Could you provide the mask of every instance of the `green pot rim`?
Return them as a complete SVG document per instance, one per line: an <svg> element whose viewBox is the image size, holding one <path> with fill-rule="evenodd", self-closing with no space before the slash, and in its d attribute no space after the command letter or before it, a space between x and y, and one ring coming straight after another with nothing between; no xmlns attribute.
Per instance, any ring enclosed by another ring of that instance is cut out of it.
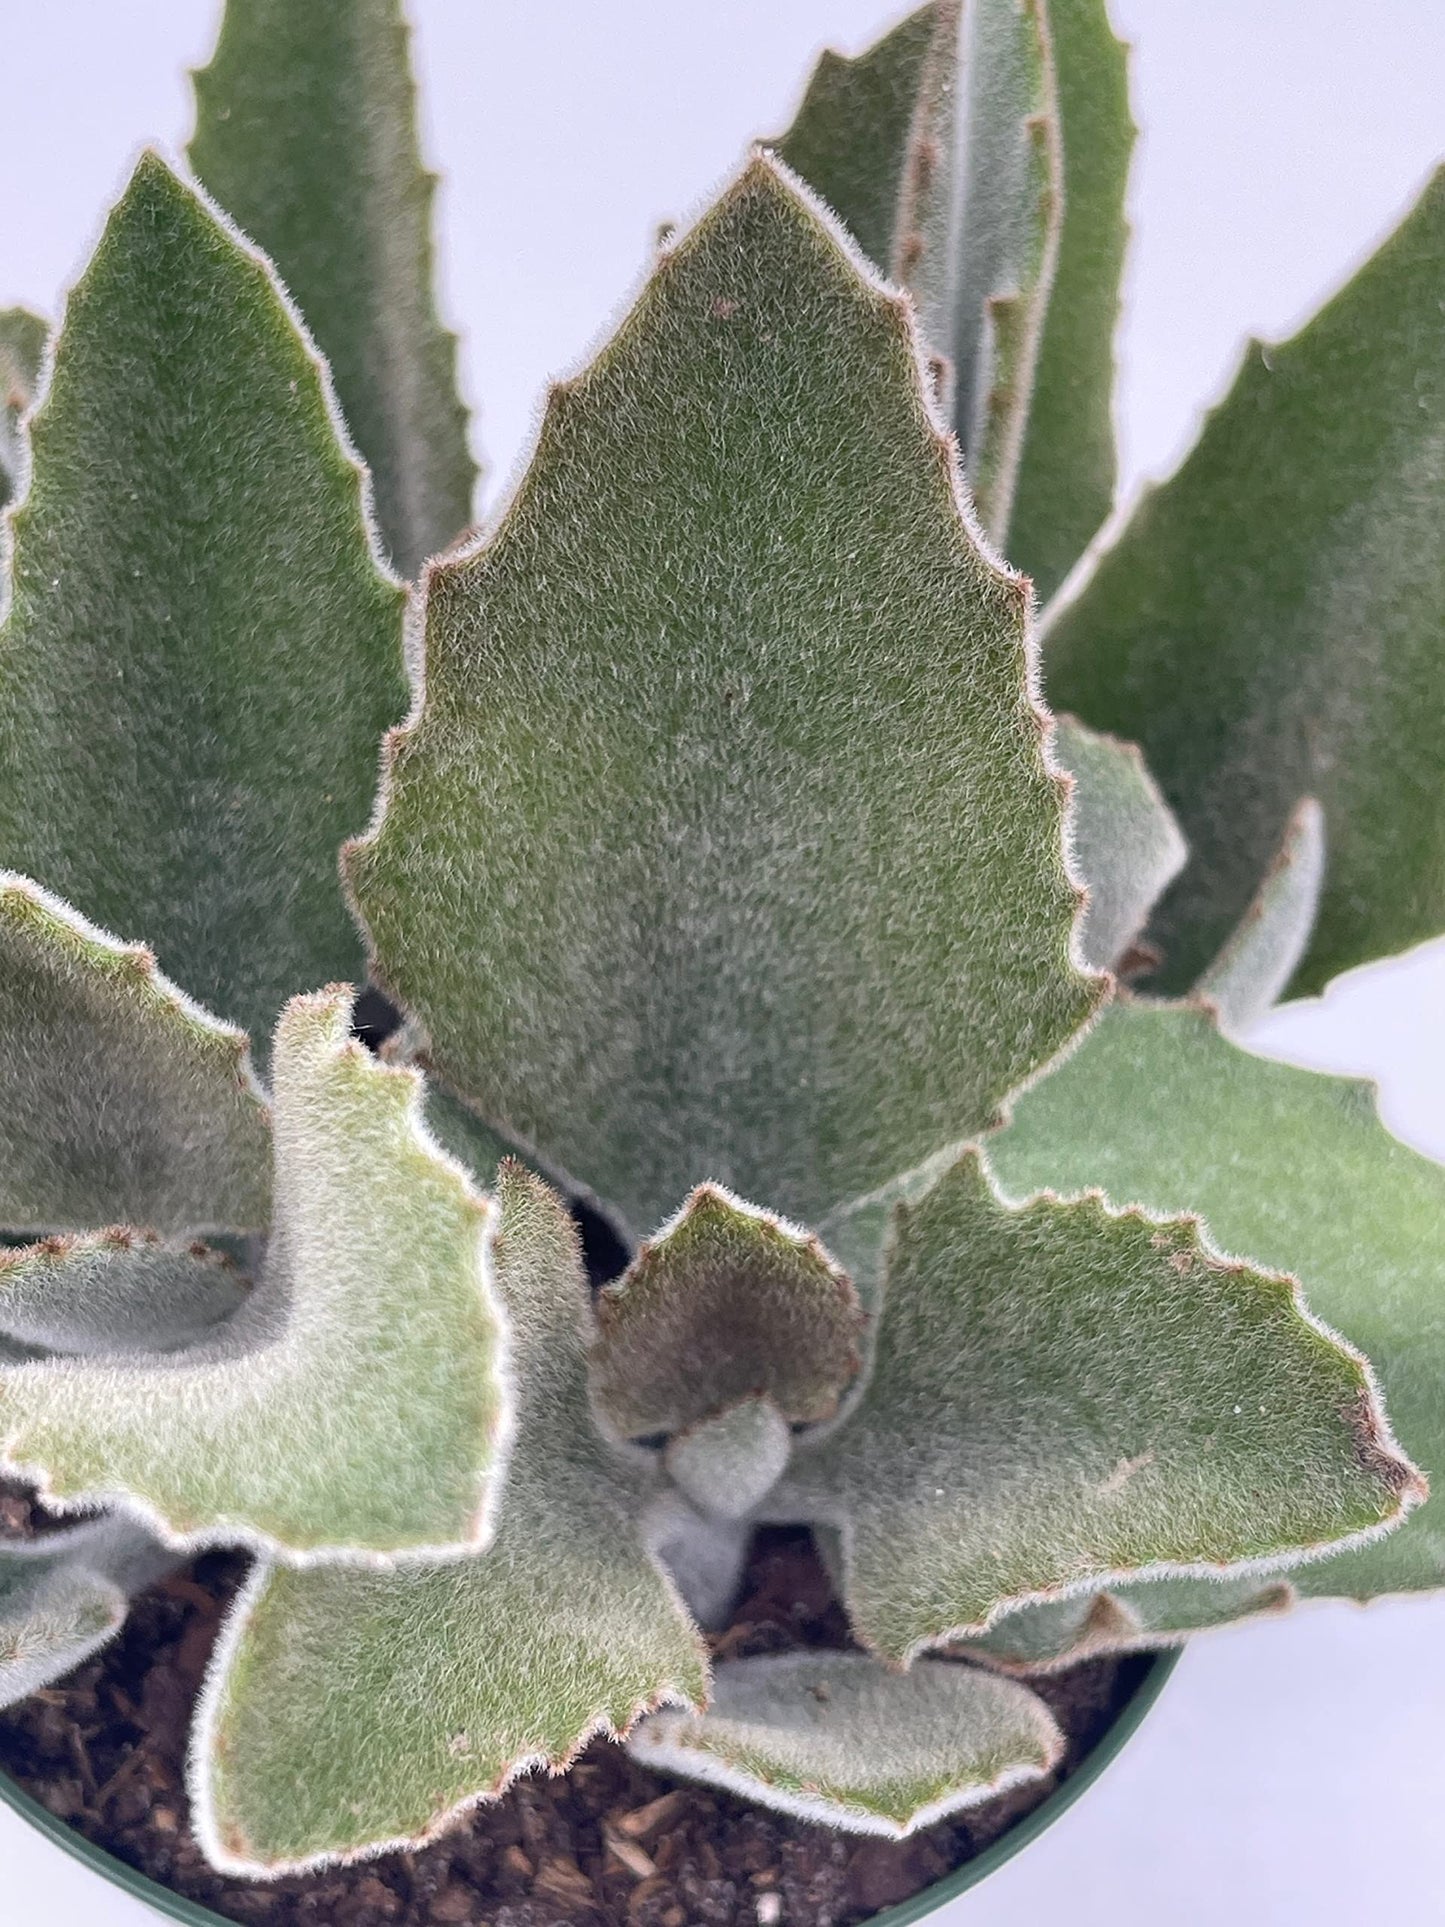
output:
<svg viewBox="0 0 1445 1927"><path fill-rule="evenodd" d="M986 1850L943 1879L896 1906L872 1917L866 1927L909 1927L974 1886L1021 1851L1074 1804L1122 1750L1152 1708L1181 1654L1177 1648L1158 1652L1119 1716L1081 1763L1039 1806L1021 1819ZM155 1882L85 1838L37 1802L0 1769L0 1800L65 1852L161 1916L195 1927L235 1927L233 1922Z"/></svg>

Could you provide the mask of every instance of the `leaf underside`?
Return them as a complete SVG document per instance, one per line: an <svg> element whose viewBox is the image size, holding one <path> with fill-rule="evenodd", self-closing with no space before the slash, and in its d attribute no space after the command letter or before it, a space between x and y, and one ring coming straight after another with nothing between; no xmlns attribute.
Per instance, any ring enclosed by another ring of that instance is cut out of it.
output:
<svg viewBox="0 0 1445 1927"><path fill-rule="evenodd" d="M360 474L339 447L318 370L268 272L154 155L143 157L68 305L47 397L33 419L31 487L14 517L13 596L0 639L0 861L33 876L106 926L153 942L163 968L210 1009L264 1038L288 994L361 974L358 943L336 882L336 845L369 817L380 733L406 709L401 590L378 573L362 519Z"/></svg>
<svg viewBox="0 0 1445 1927"><path fill-rule="evenodd" d="M117 943L23 878L0 874L0 1225L11 1231L50 1232L129 1222L174 1235L202 1230L261 1230L270 1219L271 1141L265 1102L250 1072L245 1037L196 1009L159 975L148 952Z"/></svg>
<svg viewBox="0 0 1445 1927"><path fill-rule="evenodd" d="M430 572L422 716L395 736L381 827L349 854L349 874L382 981L421 1022L440 1073L487 1117L614 1204L632 1228L653 1227L704 1178L806 1221L988 1121L1006 1090L1064 1044L1100 994L1067 960L1075 896L1063 872L1057 786L1045 771L1028 678L1025 591L982 558L961 517L948 452L928 417L914 339L901 303L862 277L833 234L768 161L757 159L688 237L664 253L636 308L588 372L552 394L530 475L489 544Z"/></svg>
<svg viewBox="0 0 1445 1927"><path fill-rule="evenodd" d="M829 1418L858 1370L862 1316L856 1294L817 1240L739 1203L714 1187L699 1187L675 1220L642 1248L624 1276L597 1297L598 1342L592 1360L594 1395L609 1424L626 1437L679 1432L755 1394L765 1395L790 1422Z"/></svg>
<svg viewBox="0 0 1445 1927"><path fill-rule="evenodd" d="M1049 700L1140 743L1190 845L1191 863L1161 905L1151 932L1164 951L1163 987L1187 989L1237 925L1280 843L1287 819L1303 795L1323 806L1328 856L1319 914L1308 952L1291 981L1295 994L1315 993L1338 972L1433 936L1445 925L1445 813L1439 809L1439 734L1445 631L1445 172L1439 173L1395 235L1298 336L1279 346L1252 345L1231 392L1172 481L1149 493L1080 596L1049 631Z"/></svg>
<svg viewBox="0 0 1445 1927"><path fill-rule="evenodd" d="M643 1722L629 1740L629 1751L645 1766L726 1787L755 1801L829 1826L896 1837L1049 1772L1062 1753L1062 1739L1047 1706L1025 1687L972 1667L925 1659L901 1674L864 1655L840 1652L800 1652L745 1659L718 1667L712 1705L702 1714L667 1708Z"/></svg>
<svg viewBox="0 0 1445 1927"><path fill-rule="evenodd" d="M1249 1617L1286 1612L1295 1601L1295 1589L1289 1580L1251 1574L1229 1580L1161 1579L1122 1585L1029 1606L1004 1615L989 1631L961 1648L971 1657L1018 1672L1052 1671L1090 1656L1150 1649L1177 1641L1184 1636Z"/></svg>
<svg viewBox="0 0 1445 1927"><path fill-rule="evenodd" d="M1060 717L1056 724L1055 757L1076 782L1069 811L1069 835L1077 868L1087 886L1089 898L1079 932L1080 953L1092 968L1107 969L1120 965L1162 891L1183 866L1188 853L1177 825L1135 746L1087 729L1072 717Z"/></svg>
<svg viewBox="0 0 1445 1927"><path fill-rule="evenodd" d="M350 996L345 990L292 1001L278 1030L275 1087L275 1215L260 1283L237 1314L207 1341L168 1357L111 1355L35 1361L0 1371L0 1425L11 1461L43 1470L56 1495L123 1494L158 1516L173 1535L246 1539L300 1554L331 1558L472 1543L480 1536L502 1414L499 1319L485 1283L483 1239L489 1208L418 1131L419 1090L411 1074L378 1066L348 1034ZM144 1266L148 1248L101 1237L14 1254L0 1273L0 1321L7 1293L64 1294L68 1273ZM149 1251L156 1272L210 1267L206 1252Z"/></svg>
<svg viewBox="0 0 1445 1927"><path fill-rule="evenodd" d="M1398 1142L1380 1125L1371 1086L1261 1059L1226 1042L1206 1009L1127 1001L1112 1007L1070 1061L1019 1101L1014 1124L990 1145L991 1160L1004 1191L1022 1196L1045 1184L1069 1196L1098 1185L1116 1203L1137 1202L1153 1212L1198 1211L1214 1247L1297 1275L1313 1311L1366 1354L1378 1374L1390 1421L1406 1453L1437 1482L1445 1468L1445 1170ZM1301 1593L1361 1596L1438 1586L1445 1577L1445 1501L1437 1495L1386 1538L1290 1572Z"/></svg>
<svg viewBox="0 0 1445 1927"><path fill-rule="evenodd" d="M1192 1221L1108 1213L1096 1198L1004 1208L974 1152L966 1154L913 1206L898 1206L871 1377L854 1413L811 1451L800 1437L789 1476L767 1502L770 1516L817 1519L842 1528L845 1602L857 1636L894 1661L963 1629L982 1630L1002 1602L1158 1564L1215 1566L1281 1557L1395 1521L1414 1496L1412 1470L1388 1452L1361 1363L1305 1318L1287 1281L1209 1256Z"/></svg>
<svg viewBox="0 0 1445 1927"><path fill-rule="evenodd" d="M263 1573L215 1672L193 1778L207 1851L221 1865L276 1866L436 1832L459 1806L492 1793L530 1762L560 1768L595 1730L625 1731L637 1714L668 1698L702 1701L707 1677L702 1645L640 1543L637 1521L647 1475L614 1456L594 1431L586 1395L585 1292L574 1229L557 1199L514 1163L502 1171L496 1281L511 1322L517 1429L495 1539L484 1553L460 1562L406 1565L387 1572L317 1568Z"/></svg>
<svg viewBox="0 0 1445 1927"><path fill-rule="evenodd" d="M175 1555L128 1521L105 1517L84 1520L25 1538L0 1540L0 1707L5 1707L46 1686L80 1664L109 1639L125 1620L128 1596L157 1580L175 1563Z"/></svg>
<svg viewBox="0 0 1445 1927"><path fill-rule="evenodd" d="M219 42L209 66L195 75L198 125L188 153L199 177L216 199L271 257L328 361L347 424L372 472L376 512L387 551L408 578L468 526L476 470L468 450L466 412L456 394L457 339L437 321L432 297L432 203L436 182L420 165L406 23L398 0L320 0L300 9L288 0L228 0Z"/></svg>

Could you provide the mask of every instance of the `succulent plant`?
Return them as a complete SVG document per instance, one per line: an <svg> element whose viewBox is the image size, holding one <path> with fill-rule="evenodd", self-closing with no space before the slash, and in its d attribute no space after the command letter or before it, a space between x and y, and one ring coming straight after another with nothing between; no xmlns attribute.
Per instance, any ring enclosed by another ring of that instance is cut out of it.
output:
<svg viewBox="0 0 1445 1927"><path fill-rule="evenodd" d="M201 1545L247 1546L254 1571L211 1664L190 1769L199 1837L217 1867L261 1876L424 1838L531 1767L561 1770L599 1732L652 1763L836 1825L897 1834L1053 1768L1062 1739L1031 1675L1326 1593L1362 1597L1441 1583L1445 1536L1425 1475L1445 1462L1445 1173L1389 1136L1365 1087L1262 1060L1233 1040L1278 997L1445 925L1431 704L1441 654L1445 195L1437 180L1395 238L1293 343L1256 351L1177 478L1147 498L1079 591L1038 619L1110 508L1112 346L1131 130L1123 60L1100 0L934 0L854 61L825 54L788 133L756 149L691 228L662 245L633 307L595 361L551 390L526 478L486 530L466 535L473 468L430 287L429 211L398 0L230 0L186 171L143 157L45 351L33 316L0 316L8 588L0 679L0 1440L66 1523L0 1547L0 1685L13 1698L72 1666L120 1623L128 1594ZM811 1525L848 1611L853 1649L718 1662L707 1650L760 1521ZM590 1291L573 1213L589 1200L628 1245L623 1273ZM401 1013L379 1054L356 1034L363 981Z"/></svg>

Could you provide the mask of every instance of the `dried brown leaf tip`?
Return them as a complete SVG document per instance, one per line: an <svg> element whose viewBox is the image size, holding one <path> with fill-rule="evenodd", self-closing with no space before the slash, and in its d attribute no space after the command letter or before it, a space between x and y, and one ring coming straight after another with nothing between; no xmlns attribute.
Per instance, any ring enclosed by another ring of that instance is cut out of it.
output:
<svg viewBox="0 0 1445 1927"><path fill-rule="evenodd" d="M694 1190L676 1217L642 1247L629 1270L597 1299L598 1337L592 1360L594 1397L608 1424L627 1438L677 1434L749 1400L766 1399L790 1425L816 1422L831 1416L860 1368L860 1343L865 1317L853 1285L815 1237L740 1201L720 1187L706 1183Z"/></svg>

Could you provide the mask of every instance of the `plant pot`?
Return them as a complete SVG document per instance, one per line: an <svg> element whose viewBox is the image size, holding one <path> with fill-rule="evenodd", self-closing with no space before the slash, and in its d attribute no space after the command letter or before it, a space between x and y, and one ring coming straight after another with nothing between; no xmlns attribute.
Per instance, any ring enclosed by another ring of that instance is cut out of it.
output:
<svg viewBox="0 0 1445 1927"><path fill-rule="evenodd" d="M1177 1649L1159 1653L1109 1730L1078 1766L1049 1796L985 1850L930 1887L873 1917L868 1927L910 1927L971 1888L1035 1840L1093 1784L1131 1738L1158 1697L1179 1656ZM161 1886L86 1839L26 1794L8 1775L0 1771L0 1799L59 1847L119 1888L152 1908L159 1916L195 1927L235 1927L233 1922Z"/></svg>

